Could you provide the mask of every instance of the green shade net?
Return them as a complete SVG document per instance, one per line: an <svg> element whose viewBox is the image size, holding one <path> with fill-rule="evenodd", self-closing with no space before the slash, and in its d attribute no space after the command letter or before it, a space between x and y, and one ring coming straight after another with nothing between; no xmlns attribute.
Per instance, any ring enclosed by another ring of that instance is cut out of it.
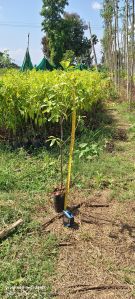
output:
<svg viewBox="0 0 135 299"><path fill-rule="evenodd" d="M21 72L22 71L32 70L33 68L33 66L29 52L29 49L27 48L23 63L21 68Z"/></svg>
<svg viewBox="0 0 135 299"><path fill-rule="evenodd" d="M75 68L81 70L86 70L87 68L87 66L85 64L81 63L82 64L78 64Z"/></svg>
<svg viewBox="0 0 135 299"><path fill-rule="evenodd" d="M36 70L38 71L39 70L43 70L41 71L47 70L52 71L53 69L53 67L45 57L44 57L38 66L36 66Z"/></svg>
<svg viewBox="0 0 135 299"><path fill-rule="evenodd" d="M54 68L58 70L64 70L63 66L59 63L58 63L54 65Z"/></svg>

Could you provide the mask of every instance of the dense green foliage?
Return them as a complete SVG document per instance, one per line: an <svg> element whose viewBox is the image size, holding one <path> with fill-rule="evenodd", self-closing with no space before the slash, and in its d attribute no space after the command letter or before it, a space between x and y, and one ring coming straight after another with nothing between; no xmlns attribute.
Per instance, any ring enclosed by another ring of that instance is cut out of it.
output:
<svg viewBox="0 0 135 299"><path fill-rule="evenodd" d="M4 51L2 54L0 51L0 66L1 68L5 68L10 67L12 62L10 57L7 51Z"/></svg>
<svg viewBox="0 0 135 299"><path fill-rule="evenodd" d="M55 63L57 65L61 60L63 55L62 46L62 36L61 31L63 26L62 23L62 16L64 13L65 6L68 4L68 0L50 0L43 0L42 11L41 9L41 14L43 17L42 27L46 35L46 38L42 41L48 41L44 44L46 44L50 50L51 62Z"/></svg>
<svg viewBox="0 0 135 299"><path fill-rule="evenodd" d="M53 124L58 123L62 116L66 121L69 118L74 106L78 111L78 115L84 112L90 112L93 106L96 106L97 102L100 100L106 99L110 94L110 80L104 77L103 73L83 71L76 71L64 72L60 71L46 72L38 72L34 71L23 73L16 71L8 71L0 80L0 127L4 127L15 132L20 129L25 129L25 124L32 122L35 126L42 127L45 123L49 122Z"/></svg>
<svg viewBox="0 0 135 299"><path fill-rule="evenodd" d="M91 54L92 52L92 43L90 39L89 39L85 36L85 32L88 28L87 24L82 20L78 14L74 13L65 13L64 16L63 22L64 42L63 40L64 52L68 50L72 50L74 52L76 60L79 62L85 62L89 68L91 66L92 60ZM93 35L92 40L93 38L93 42L95 45L98 41L98 40L96 35Z"/></svg>
<svg viewBox="0 0 135 299"><path fill-rule="evenodd" d="M3 68L4 69L14 68L19 69L19 66L14 63L8 52L8 50L4 50L3 54L1 51L0 54L0 72Z"/></svg>
<svg viewBox="0 0 135 299"><path fill-rule="evenodd" d="M42 40L43 50L44 54L50 59L51 57L51 62L58 66L60 62L63 58L64 53L69 50L73 51L77 60L84 60L90 67L92 59L90 56L92 48L91 42L92 41L85 36L85 30L89 28L84 21L80 17L77 13L68 13L64 11L65 7L69 2L65 0L61 1L57 0L58 1L53 1L43 0L43 4L41 14L43 17L42 27L45 35ZM93 34L93 41L95 44L98 42L97 37Z"/></svg>

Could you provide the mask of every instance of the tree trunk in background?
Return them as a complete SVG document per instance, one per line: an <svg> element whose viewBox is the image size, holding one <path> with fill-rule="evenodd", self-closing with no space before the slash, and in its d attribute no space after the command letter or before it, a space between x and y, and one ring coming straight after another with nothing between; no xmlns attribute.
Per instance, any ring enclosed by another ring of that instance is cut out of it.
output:
<svg viewBox="0 0 135 299"><path fill-rule="evenodd" d="M88 25L89 29L90 35L92 47L94 56L95 64L97 72L98 70L97 58L95 48L93 41L91 28L90 21L89 23L89 27Z"/></svg>
<svg viewBox="0 0 135 299"><path fill-rule="evenodd" d="M113 63L113 59L114 61L113 54L113 33L112 22L110 22L109 30L110 34L109 33L110 38L109 39L110 41L109 45L110 43L109 51L110 49L109 53L110 51L110 68L112 75L113 73L113 66L114 68Z"/></svg>
<svg viewBox="0 0 135 299"><path fill-rule="evenodd" d="M105 60L105 64L113 75L114 82L116 87L117 91L121 91L121 87L125 89L125 80L126 82L126 95L128 103L130 108L132 103L134 86L134 81L135 59L135 32L134 34L135 26L135 0L103 0L103 9L101 13L104 20L104 36L102 41L106 62ZM126 80L124 79L126 75Z"/></svg>
<svg viewBox="0 0 135 299"><path fill-rule="evenodd" d="M135 38L134 34L135 26L135 10L134 12L135 8L135 0L132 0L132 34L131 32L132 39L132 43L131 58L131 103L132 101L133 94L134 80L134 73L135 57L135 52L134 54L135 48L134 44L135 42Z"/></svg>
<svg viewBox="0 0 135 299"><path fill-rule="evenodd" d="M117 90L118 82L118 76L117 65L118 67L117 62L117 11L116 13L117 0L115 0L114 7L114 58L115 56L114 66L115 70L114 68L115 76L115 86Z"/></svg>
<svg viewBox="0 0 135 299"><path fill-rule="evenodd" d="M129 32L128 24L129 16L129 5L128 0L125 0L126 8L126 53L127 57L126 62L127 62L126 66L127 76L127 100L129 103L129 107L130 109L130 105L129 92L129 45L128 47L129 43L129 36L128 38Z"/></svg>
<svg viewBox="0 0 135 299"><path fill-rule="evenodd" d="M123 70L127 69L126 68L126 15L124 12L123 26Z"/></svg>
<svg viewBox="0 0 135 299"><path fill-rule="evenodd" d="M120 48L119 33L119 9L118 0L116 0L116 26L117 42L117 77L118 91L120 91Z"/></svg>

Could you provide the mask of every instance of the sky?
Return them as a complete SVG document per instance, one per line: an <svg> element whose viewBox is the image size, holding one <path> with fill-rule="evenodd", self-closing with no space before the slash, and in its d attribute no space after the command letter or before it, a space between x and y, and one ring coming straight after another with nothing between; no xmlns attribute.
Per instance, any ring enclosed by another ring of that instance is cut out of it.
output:
<svg viewBox="0 0 135 299"><path fill-rule="evenodd" d="M41 18L40 13L42 6L42 0L6 0L0 0L0 51L8 50L11 57L17 65L21 65L24 57L27 45L27 36L30 32L30 53L32 61L34 65L39 63L43 56L42 49L41 40L44 34L41 29L42 16ZM103 31L103 27L102 20L100 16L100 10L102 7L102 0L69 0L69 6L66 7L65 10L71 12L75 12L79 14L81 18L85 20L86 22L91 21L92 33L97 35L99 41L102 37ZM98 59L100 60L101 45L100 46L100 41L96 48ZM87 36L90 33L86 32Z"/></svg>

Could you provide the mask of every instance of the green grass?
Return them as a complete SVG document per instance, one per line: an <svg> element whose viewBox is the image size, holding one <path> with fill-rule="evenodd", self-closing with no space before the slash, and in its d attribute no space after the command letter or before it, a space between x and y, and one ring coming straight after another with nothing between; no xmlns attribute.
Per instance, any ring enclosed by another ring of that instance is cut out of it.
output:
<svg viewBox="0 0 135 299"><path fill-rule="evenodd" d="M23 218L24 223L15 233L0 244L0 298L20 298L17 292L22 292L22 298L24 298L25 286L29 294L27 298L50 298L51 284L51 278L55 273L58 249L56 236L51 233L50 234L40 233L41 222L39 209L43 210L42 217L46 217L47 213L43 209L47 204L48 193L52 191L55 186L60 184L60 158L57 149L49 151L45 149L37 150L30 154L23 149L19 149L14 151L1 145L0 152L0 226L2 229L19 218ZM120 120L130 125L128 132L128 141L116 141L114 151L110 153L106 151L106 143L113 139L117 124L110 119L110 117L105 114L100 115L100 125L92 132L89 128L82 130L81 137L77 135L74 157L72 180L72 185L82 190L89 189L93 191L107 188L111 190L111 199L124 200L134 200L135 196L135 166L134 162L135 154L135 130L134 132L135 122L134 113L128 114L126 105L114 105L120 116ZM64 151L65 155L64 178L66 178L67 171L68 145ZM16 287L15 291L12 287ZM7 295L11 292L13 294Z"/></svg>
<svg viewBox="0 0 135 299"><path fill-rule="evenodd" d="M111 189L112 197L121 200L125 199L130 200L134 199L135 195L135 166L132 161L126 160L125 161L125 157L113 156L114 154L102 153L99 158L91 162L87 162L81 161L81 168L78 159L75 160L75 174L78 174L77 178L74 182L79 188L84 189L103 189L107 188Z"/></svg>
<svg viewBox="0 0 135 299"><path fill-rule="evenodd" d="M0 256L1 260L0 264L1 268L0 276L0 280L2 284L0 285L1 295L6 298L7 293L13 286L15 287L22 286L22 290L24 286L31 287L33 286L33 290L29 292L29 298L45 298L48 294L48 299L49 297L48 293L50 290L50 285L48 281L48 276L54 274L54 260L57 254L56 240L52 234L48 237L43 236L42 238L36 233L29 235L25 233L25 228L23 228L15 235L11 238L3 242L2 249ZM38 297L38 291L36 291L36 287L44 287L44 291L41 291L40 297ZM19 298L19 294L17 297L17 290L12 298Z"/></svg>
<svg viewBox="0 0 135 299"><path fill-rule="evenodd" d="M44 194L37 194L26 192L1 192L0 197L1 198L0 205L0 227L6 227L8 224L13 222L21 217L24 221L24 224L18 228L16 232L9 237L0 244L0 290L1 298L19 298L19 287L22 293L22 298L24 298L25 287L27 287L28 297L26 298L50 298L51 285L50 284L50 278L55 272L55 265L57 258L57 241L55 235L51 234L46 234L41 231L41 226L40 219L38 219L39 214L38 209L46 205ZM42 217L46 217L46 212L43 212ZM12 296L9 296L10 292L14 292ZM15 290L12 290L14 286Z"/></svg>
<svg viewBox="0 0 135 299"><path fill-rule="evenodd" d="M38 219L39 215L38 209L45 207L48 192L56 182L56 176L58 164L57 159L50 154L43 150L30 155L22 149L15 151L2 148L0 152L0 227L2 228L22 217L25 223L18 229L16 233L11 236L0 244L0 290L1 298L19 298L18 292L20 286L22 293L22 298L24 298L25 287L28 287L29 298L49 298L50 290L50 278L55 272L55 264L57 253L57 240L53 234L44 234L40 235L41 221ZM8 297L8 293L13 291L12 286L16 287L16 288L12 296ZM42 217L46 217L48 215L43 210ZM50 187L50 181L52 185Z"/></svg>
<svg viewBox="0 0 135 299"><path fill-rule="evenodd" d="M119 117L119 122L127 126L127 141L114 140L114 151L108 153L105 149L106 143L111 141L114 137L117 129L117 124L115 121L108 125L104 116L103 117L103 122L101 126L97 131L96 139L93 140L95 145L96 153L89 158L89 151L86 155L79 158L79 155L75 154L73 170L73 183L81 189L99 189L109 188L111 191L111 198L114 198L118 200L134 200L135 196L135 166L134 162L135 158L135 154L134 150L135 146L135 113L133 112L129 113L126 104L116 104L112 107L117 110ZM89 142L89 135L87 135L87 140L85 136L85 141Z"/></svg>
<svg viewBox="0 0 135 299"><path fill-rule="evenodd" d="M33 191L37 192L42 191L47 191L50 185L50 181L55 184L56 182L56 174L59 169L59 163L58 158L53 155L49 154L46 150L41 150L30 155L24 149L20 149L15 151L11 151L10 149L2 149L0 152L0 189L3 191L19 190L28 191Z"/></svg>

